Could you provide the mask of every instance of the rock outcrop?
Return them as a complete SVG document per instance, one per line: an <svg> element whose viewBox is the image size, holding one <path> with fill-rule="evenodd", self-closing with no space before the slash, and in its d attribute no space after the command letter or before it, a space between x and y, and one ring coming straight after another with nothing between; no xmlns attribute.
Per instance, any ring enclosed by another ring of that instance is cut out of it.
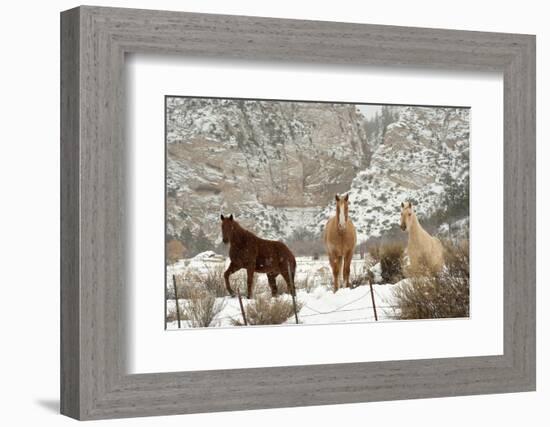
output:
<svg viewBox="0 0 550 427"><path fill-rule="evenodd" d="M399 204L405 200L415 200L419 216L432 214L444 201L450 180L457 185L467 185L469 177L469 108L391 107L396 121L385 127L383 137L374 142L367 139L366 121L356 105L306 102L279 102L191 98L167 98L167 233L178 237L184 227L213 241L219 240L219 213L233 213L243 225L268 238L286 238L299 227L318 234L332 212L335 193L350 192L350 216L356 225L359 241L382 234L399 222Z"/></svg>

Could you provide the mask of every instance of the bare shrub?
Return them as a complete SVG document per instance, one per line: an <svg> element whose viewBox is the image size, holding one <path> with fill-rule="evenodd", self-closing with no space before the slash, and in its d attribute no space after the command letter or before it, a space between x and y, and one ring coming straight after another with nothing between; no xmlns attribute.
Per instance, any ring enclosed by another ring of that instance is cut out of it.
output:
<svg viewBox="0 0 550 427"><path fill-rule="evenodd" d="M469 290L470 286L469 267L469 248L467 242L456 243L444 242L445 266L441 272L434 272L426 267L423 275L419 274L409 279L409 283L404 284L394 290L394 296L398 304L398 308L395 312L395 317L402 319L455 318L469 317Z"/></svg>
<svg viewBox="0 0 550 427"><path fill-rule="evenodd" d="M469 278L469 239L466 239L455 242L444 240L442 242L444 250L444 257L445 267L449 275L453 276Z"/></svg>
<svg viewBox="0 0 550 427"><path fill-rule="evenodd" d="M222 297L227 296L228 293L225 286L224 273L224 265L220 264L213 266L206 266L206 273L200 276L201 283L203 284L207 291L217 297Z"/></svg>
<svg viewBox="0 0 550 427"><path fill-rule="evenodd" d="M350 277L349 279L351 287L354 288L360 286L366 285L369 283L370 275L369 276L370 271L369 271L362 266L358 266L357 264L352 264L350 271Z"/></svg>
<svg viewBox="0 0 550 427"><path fill-rule="evenodd" d="M372 244L367 247L367 252L375 263L379 262L380 260L380 244Z"/></svg>
<svg viewBox="0 0 550 427"><path fill-rule="evenodd" d="M391 243L387 243L380 246L379 253L381 269L381 275L384 282L389 283L395 283L403 278L403 273L402 266L404 254L404 244L400 242L393 242Z"/></svg>
<svg viewBox="0 0 550 427"><path fill-rule="evenodd" d="M215 319L225 307L225 300L217 300L215 296L208 292L203 290L196 290L191 292L182 309L182 313L186 318L190 327L202 327L215 326Z"/></svg>
<svg viewBox="0 0 550 427"><path fill-rule="evenodd" d="M197 290L199 282L199 277L195 273L189 272L185 272L176 275L176 279L177 287L178 299L186 299L190 298L190 295ZM167 279L169 280L167 290L167 299L175 299L175 296L172 277L171 276Z"/></svg>
<svg viewBox="0 0 550 427"><path fill-rule="evenodd" d="M167 311L166 321L169 322L173 322L177 321L177 312L175 304L172 308L171 306ZM180 304L180 320L183 321L189 320L188 319L184 314Z"/></svg>
<svg viewBox="0 0 550 427"><path fill-rule="evenodd" d="M247 295L247 272L243 269L230 276L230 282L231 286L236 293L238 289L242 296L243 295ZM257 280L256 276L258 275L254 274L253 283L253 291L257 291L257 286L256 288Z"/></svg>
<svg viewBox="0 0 550 427"><path fill-rule="evenodd" d="M177 321L177 312L175 307L171 307L173 308L168 309L166 316L166 321L169 322ZM180 319L181 317L181 312L180 314Z"/></svg>
<svg viewBox="0 0 550 427"><path fill-rule="evenodd" d="M249 325L274 325L281 324L294 317L294 310L291 298L280 297L274 298L261 295L248 303L245 310L247 320ZM232 323L236 326L243 326L242 319L235 319ZM302 304L296 301L297 311L301 311Z"/></svg>

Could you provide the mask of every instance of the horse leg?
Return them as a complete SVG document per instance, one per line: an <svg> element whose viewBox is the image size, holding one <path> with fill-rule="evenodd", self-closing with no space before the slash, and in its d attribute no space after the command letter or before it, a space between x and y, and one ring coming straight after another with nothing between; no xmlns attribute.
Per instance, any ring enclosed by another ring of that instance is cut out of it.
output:
<svg viewBox="0 0 550 427"><path fill-rule="evenodd" d="M272 297L276 297L278 292L276 281L277 274L273 273L267 273L268 283L271 289L272 295Z"/></svg>
<svg viewBox="0 0 550 427"><path fill-rule="evenodd" d="M337 292L339 288L339 282L338 284L340 269L341 261L341 257L337 256L330 256L330 262L333 274L333 280L334 292Z"/></svg>
<svg viewBox="0 0 550 427"><path fill-rule="evenodd" d="M255 264L251 266L247 267L247 298L252 300L253 296L253 283L255 268Z"/></svg>
<svg viewBox="0 0 550 427"><path fill-rule="evenodd" d="M350 273L351 263L353 255L353 251L348 251L344 257L343 275L343 279L346 287L350 287L350 281L349 283Z"/></svg>
<svg viewBox="0 0 550 427"><path fill-rule="evenodd" d="M239 269L239 267L238 269L232 261L224 273L224 279L226 288L231 297L233 297L236 295L230 285L229 278L229 276Z"/></svg>

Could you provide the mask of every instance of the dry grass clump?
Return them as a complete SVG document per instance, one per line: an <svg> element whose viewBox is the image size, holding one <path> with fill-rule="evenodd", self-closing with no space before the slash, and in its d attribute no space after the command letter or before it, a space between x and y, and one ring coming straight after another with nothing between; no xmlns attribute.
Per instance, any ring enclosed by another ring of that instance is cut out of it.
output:
<svg viewBox="0 0 550 427"><path fill-rule="evenodd" d="M209 292L216 297L223 297L228 295L225 285L224 273L225 269L223 264L213 266L206 266L206 273L200 276L200 281L206 289Z"/></svg>
<svg viewBox="0 0 550 427"><path fill-rule="evenodd" d="M166 321L169 322L176 322L177 320L177 310L175 304L168 308L166 316ZM189 320L184 313L182 307L181 300L180 302L180 320L182 323L188 320Z"/></svg>
<svg viewBox="0 0 550 427"><path fill-rule="evenodd" d="M168 309L166 319L167 322L173 322L177 321L177 311L175 306ZM182 310L180 310L180 320L183 321L188 319L183 316Z"/></svg>
<svg viewBox="0 0 550 427"><path fill-rule="evenodd" d="M426 268L423 275L416 275L410 278L410 282L394 290L394 295L398 304L395 316L400 319L458 318L469 316L469 290L470 286L469 269L469 250L468 241L458 243L444 242L445 268L440 272L436 273Z"/></svg>
<svg viewBox="0 0 550 427"><path fill-rule="evenodd" d="M243 269L230 276L230 284L235 293L236 293L238 289L242 296L247 296L247 275L246 270ZM257 274L254 274L253 279L253 284L252 288L254 293L259 292L268 292L268 286L265 287L261 286L257 286Z"/></svg>
<svg viewBox="0 0 550 427"><path fill-rule="evenodd" d="M199 280L196 274L188 272L176 274L177 293L178 299L187 299L192 292L194 292L197 287ZM172 276L168 277L167 290L167 299L175 299L174 286Z"/></svg>
<svg viewBox="0 0 550 427"><path fill-rule="evenodd" d="M370 255L371 259L376 263L380 261L380 244L372 244L367 247L367 254Z"/></svg>
<svg viewBox="0 0 550 427"><path fill-rule="evenodd" d="M352 265L350 272L350 284L352 289L359 286L368 285L369 281L373 279L373 275L370 271L356 265Z"/></svg>
<svg viewBox="0 0 550 427"><path fill-rule="evenodd" d="M166 321L168 322L172 322L177 320L177 312L175 308L171 308L167 311L166 316Z"/></svg>
<svg viewBox="0 0 550 427"><path fill-rule="evenodd" d="M451 276L467 278L469 279L469 239L466 239L455 242L447 240L442 241L444 252L444 257L447 273Z"/></svg>
<svg viewBox="0 0 550 427"><path fill-rule="evenodd" d="M402 268L404 255L405 245L401 242L393 242L380 245L379 253L381 269L381 274L382 278L385 283L395 283L399 281L404 277Z"/></svg>
<svg viewBox="0 0 550 427"><path fill-rule="evenodd" d="M254 300L248 302L245 309L246 317L249 325L274 325L281 324L294 317L294 309L292 300L289 298L280 297L274 298L262 295L258 295ZM235 319L232 323L236 326L243 326L243 322L242 319ZM302 304L296 301L296 308L298 312L302 309Z"/></svg>
<svg viewBox="0 0 550 427"><path fill-rule="evenodd" d="M202 327L215 326L215 319L225 307L225 300L217 300L216 297L207 291L201 290L194 290L186 300L181 312L188 322L190 327Z"/></svg>

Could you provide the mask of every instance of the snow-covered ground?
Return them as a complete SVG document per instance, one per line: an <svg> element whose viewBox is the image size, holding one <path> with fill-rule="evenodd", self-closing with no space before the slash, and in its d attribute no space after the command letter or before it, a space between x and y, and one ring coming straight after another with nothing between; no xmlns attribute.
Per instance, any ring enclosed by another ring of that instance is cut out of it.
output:
<svg viewBox="0 0 550 427"><path fill-rule="evenodd" d="M370 286L363 285L352 288L340 288L335 294L332 289L332 275L327 258L314 260L309 257L298 257L296 274L297 300L301 308L298 314L299 324L323 324L353 322L368 322L375 321ZM173 273L181 280L187 277L206 274L213 269L222 269L230 262L224 257L209 251L187 260L182 260L167 269L168 281L171 287ZM400 282L396 284L374 284L373 288L378 320L393 320L394 310L393 290L404 283ZM213 320L211 327L232 327L235 321L243 321L238 299L225 296L216 298L216 304L224 307ZM377 279L379 276L379 264L373 266L367 261L357 258L352 261L351 272L352 279L371 270ZM255 274L254 296L261 294L271 295L265 274ZM241 271L231 276L230 281L234 289L237 281L244 281L245 271ZM175 300L171 299L167 301L167 312L175 311ZM177 329L177 321L167 323L167 329ZM180 307L183 308L188 302L184 299L179 299ZM277 297L291 300L291 296L285 293ZM181 321L182 328L190 327L187 321ZM294 315L284 323L295 323ZM245 308L251 301L243 299Z"/></svg>

